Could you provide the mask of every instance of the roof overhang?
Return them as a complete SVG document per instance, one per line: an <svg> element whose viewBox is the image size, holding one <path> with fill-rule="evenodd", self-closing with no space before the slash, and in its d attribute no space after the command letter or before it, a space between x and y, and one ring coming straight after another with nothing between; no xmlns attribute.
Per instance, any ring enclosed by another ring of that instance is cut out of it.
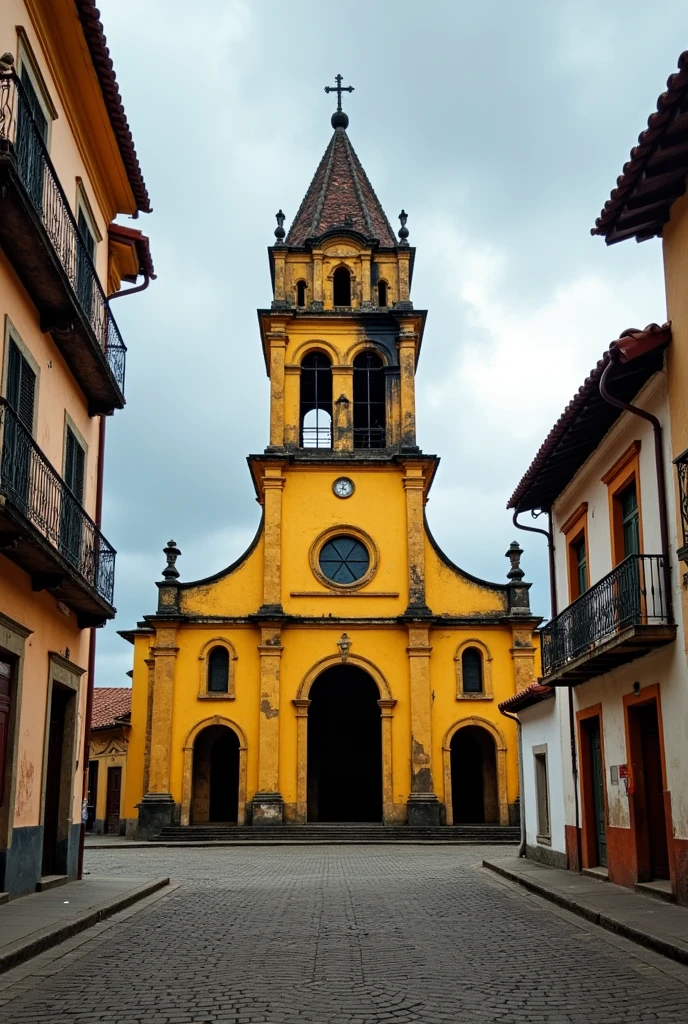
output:
<svg viewBox="0 0 688 1024"><path fill-rule="evenodd" d="M554 697L555 693L554 688L535 682L497 705L501 713L512 714L526 709Z"/></svg>

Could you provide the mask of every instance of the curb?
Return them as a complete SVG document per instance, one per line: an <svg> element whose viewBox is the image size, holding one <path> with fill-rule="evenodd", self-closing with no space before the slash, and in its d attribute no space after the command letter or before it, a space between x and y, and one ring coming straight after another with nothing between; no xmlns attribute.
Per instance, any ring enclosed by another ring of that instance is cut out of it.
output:
<svg viewBox="0 0 688 1024"><path fill-rule="evenodd" d="M482 866L487 869L511 881L561 907L603 928L684 965L688 965L688 949L631 926L604 912L597 911L571 897L566 896L504 867L483 859Z"/></svg>
<svg viewBox="0 0 688 1024"><path fill-rule="evenodd" d="M72 917L61 924L36 931L28 937L9 944L0 952L0 975L44 951L112 916L118 912L147 897L170 883L169 877L162 877L141 885L99 906Z"/></svg>
<svg viewBox="0 0 688 1024"><path fill-rule="evenodd" d="M402 839L396 840L354 839L247 839L245 840L208 840L175 842L151 841L116 844L90 844L85 847L86 851L93 850L151 849L172 848L176 849L195 848L291 846L336 846L359 845L391 846L395 845L410 846L408 845L455 847L460 846L493 847L498 846L502 847L517 846L519 841L496 842L467 840L446 840Z"/></svg>

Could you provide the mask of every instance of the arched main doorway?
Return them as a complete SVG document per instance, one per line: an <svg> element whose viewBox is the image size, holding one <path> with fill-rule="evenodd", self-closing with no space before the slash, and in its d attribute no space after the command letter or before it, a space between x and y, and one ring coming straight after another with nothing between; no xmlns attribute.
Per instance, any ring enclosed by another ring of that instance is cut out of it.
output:
<svg viewBox="0 0 688 1024"><path fill-rule="evenodd" d="M325 670L310 687L309 698L307 744L307 819L311 822L380 822L382 818L382 749L380 695L373 679L363 670L354 666L340 665Z"/></svg>
<svg viewBox="0 0 688 1024"><path fill-rule="evenodd" d="M450 746L451 783L453 820L454 824L467 823L499 823L500 819L496 749L494 739L488 731L480 726L472 725L457 730L452 737Z"/></svg>
<svg viewBox="0 0 688 1024"><path fill-rule="evenodd" d="M239 763L240 749L239 738L232 728L221 725L211 725L202 730L196 738L193 750L193 766L191 812L190 816L191 824L199 824L213 822L238 822L239 784Z"/></svg>

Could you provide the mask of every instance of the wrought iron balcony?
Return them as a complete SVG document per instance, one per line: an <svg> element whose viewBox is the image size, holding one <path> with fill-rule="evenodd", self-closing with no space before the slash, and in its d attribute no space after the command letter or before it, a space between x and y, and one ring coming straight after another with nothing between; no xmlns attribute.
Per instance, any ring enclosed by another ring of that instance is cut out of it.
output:
<svg viewBox="0 0 688 1024"><path fill-rule="evenodd" d="M72 492L47 459L16 414L4 399L0 399L0 552L30 574L34 590L49 589L65 604L75 612L80 626L99 625L114 615L113 600L115 552Z"/></svg>
<svg viewBox="0 0 688 1024"><path fill-rule="evenodd" d="M680 512L682 535L682 543L677 553L679 558L688 565L688 449L674 460L677 471L679 490Z"/></svg>
<svg viewBox="0 0 688 1024"><path fill-rule="evenodd" d="M658 555L631 555L582 595L540 631L543 674L543 682L549 685L574 685L600 675L625 662L641 657L654 648L669 643L675 638L676 630L668 610L663 556Z"/></svg>
<svg viewBox="0 0 688 1024"><path fill-rule="evenodd" d="M23 86L15 74L0 75L0 187L3 196L0 220L0 243L39 312L42 329L50 332L87 399L91 413L109 413L124 405L124 384L126 348L110 309L90 255L52 163Z"/></svg>

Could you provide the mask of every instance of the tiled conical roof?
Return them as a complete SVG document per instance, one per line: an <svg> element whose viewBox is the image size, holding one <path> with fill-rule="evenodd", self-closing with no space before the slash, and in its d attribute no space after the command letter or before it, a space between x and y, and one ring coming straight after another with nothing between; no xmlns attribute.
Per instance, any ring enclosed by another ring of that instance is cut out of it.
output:
<svg viewBox="0 0 688 1024"><path fill-rule="evenodd" d="M303 246L307 239L316 238L335 228L345 228L359 232L367 238L376 239L382 247L394 247L398 241L343 127L336 128L288 233L286 240L287 246Z"/></svg>

